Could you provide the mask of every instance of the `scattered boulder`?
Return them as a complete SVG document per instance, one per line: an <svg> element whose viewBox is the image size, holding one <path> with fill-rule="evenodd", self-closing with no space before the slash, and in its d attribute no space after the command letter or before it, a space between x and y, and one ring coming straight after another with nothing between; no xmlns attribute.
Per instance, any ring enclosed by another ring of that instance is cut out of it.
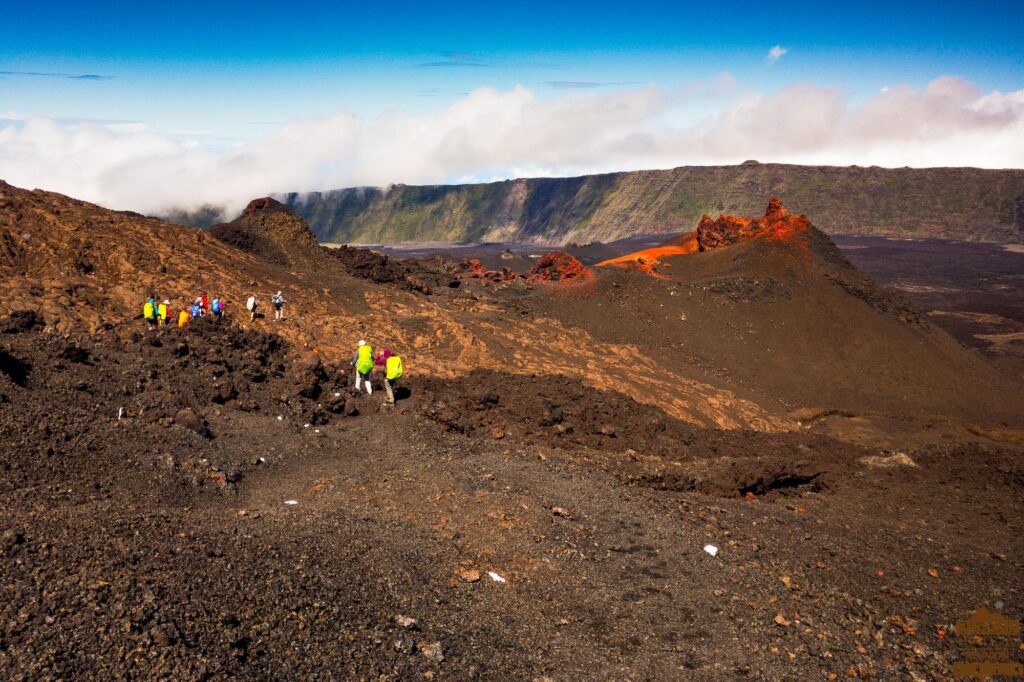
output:
<svg viewBox="0 0 1024 682"><path fill-rule="evenodd" d="M439 642L419 646L419 649L427 659L431 660L438 663L443 662L445 659L442 646Z"/></svg>
<svg viewBox="0 0 1024 682"><path fill-rule="evenodd" d="M179 638L179 634L175 626L170 623L164 623L153 628L150 632L150 636L155 646L160 647L169 647L175 644Z"/></svg>
<svg viewBox="0 0 1024 682"><path fill-rule="evenodd" d="M482 410L487 410L499 404L500 400L500 396L496 393L492 391L486 391L481 397L477 405L477 409Z"/></svg>
<svg viewBox="0 0 1024 682"><path fill-rule="evenodd" d="M0 547L7 553L11 552L16 546L26 543L24 534L19 531L10 529L5 531L0 536Z"/></svg>
<svg viewBox="0 0 1024 682"><path fill-rule="evenodd" d="M4 374L17 386L25 387L27 382L28 376L31 370L31 363L20 359L11 354L0 347L0 373Z"/></svg>
<svg viewBox="0 0 1024 682"><path fill-rule="evenodd" d="M326 409L332 413L350 417L357 416L359 412L356 402L353 398L345 393L340 392L332 395L325 401Z"/></svg>
<svg viewBox="0 0 1024 682"><path fill-rule="evenodd" d="M318 404L312 407L306 418L309 425L316 426L324 425L330 422L329 415L322 405Z"/></svg>
<svg viewBox="0 0 1024 682"><path fill-rule="evenodd" d="M219 404L225 404L234 399L238 396L238 392L234 382L227 380L218 383L214 387L214 393L212 399L213 402Z"/></svg>
<svg viewBox="0 0 1024 682"><path fill-rule="evenodd" d="M552 404L548 404L546 409L545 416L540 422L541 426L552 426L564 422L565 414L562 408L558 405Z"/></svg>
<svg viewBox="0 0 1024 682"><path fill-rule="evenodd" d="M414 640L405 634L399 634L395 639L393 645L395 650L404 654L413 654L416 650L416 644Z"/></svg>
<svg viewBox="0 0 1024 682"><path fill-rule="evenodd" d="M399 614L395 618L396 623L401 627L408 630L417 629L418 621L414 618Z"/></svg>
<svg viewBox="0 0 1024 682"><path fill-rule="evenodd" d="M57 357L79 364L87 364L90 358L90 354L88 350L74 343L67 343Z"/></svg>
<svg viewBox="0 0 1024 682"><path fill-rule="evenodd" d="M910 456L903 452L897 452L888 456L880 455L867 456L859 459L859 462L869 467L876 468L890 468L903 467L916 468L918 465Z"/></svg>
<svg viewBox="0 0 1024 682"><path fill-rule="evenodd" d="M300 355L293 365L292 372L298 394L309 399L315 399L319 397L322 391L322 384L328 377L319 355L310 351Z"/></svg>
<svg viewBox="0 0 1024 682"><path fill-rule="evenodd" d="M419 278L409 274L405 279L406 286L411 290L427 295L431 295L432 291L429 285Z"/></svg>
<svg viewBox="0 0 1024 682"><path fill-rule="evenodd" d="M205 419L191 408L184 408L175 412L174 419L174 423L199 435L205 438L212 438L213 436Z"/></svg>
<svg viewBox="0 0 1024 682"><path fill-rule="evenodd" d="M30 332L43 327L44 323L41 317L34 310L19 310L11 312L0 324L0 333L5 333L10 334Z"/></svg>
<svg viewBox="0 0 1024 682"><path fill-rule="evenodd" d="M479 570L471 568L462 567L458 569L458 574L462 580L473 583L479 581L481 577L481 574Z"/></svg>

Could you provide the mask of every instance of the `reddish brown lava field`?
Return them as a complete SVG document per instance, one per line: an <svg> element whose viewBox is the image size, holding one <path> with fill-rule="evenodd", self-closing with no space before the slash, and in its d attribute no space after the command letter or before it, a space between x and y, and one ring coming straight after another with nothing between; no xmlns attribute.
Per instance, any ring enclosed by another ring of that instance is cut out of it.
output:
<svg viewBox="0 0 1024 682"><path fill-rule="evenodd" d="M876 286L808 223L785 240L753 237L701 252L662 256L657 278L628 268L598 267L569 283L470 277L460 263L439 258L405 261L354 249L328 251L304 239L297 216L268 204L209 234L0 184L0 361L0 674L5 679L700 679L948 679L970 643L955 626L979 606L1020 621L1024 548L1021 384L982 355L957 343L898 293ZM363 336L403 353L408 371L394 409L352 391L347 360ZM138 313L147 290L180 300L198 290L222 293L231 304L226 319L146 332ZM248 318L238 301L281 289L289 300L285 322Z"/></svg>

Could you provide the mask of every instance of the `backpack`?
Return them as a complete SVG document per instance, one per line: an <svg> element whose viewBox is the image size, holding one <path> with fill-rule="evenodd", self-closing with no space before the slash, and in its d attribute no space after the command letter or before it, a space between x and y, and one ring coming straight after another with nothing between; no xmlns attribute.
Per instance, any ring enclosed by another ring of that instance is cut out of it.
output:
<svg viewBox="0 0 1024 682"><path fill-rule="evenodd" d="M356 367L359 372L364 375L368 374L372 371L374 364L371 345L365 345L359 347L357 351L357 358Z"/></svg>
<svg viewBox="0 0 1024 682"><path fill-rule="evenodd" d="M400 356L392 355L386 361L386 377L390 382L401 378L403 374L403 364Z"/></svg>
<svg viewBox="0 0 1024 682"><path fill-rule="evenodd" d="M144 305L144 318L148 320L154 319L155 315L154 307L152 302L148 301Z"/></svg>
<svg viewBox="0 0 1024 682"><path fill-rule="evenodd" d="M254 310L256 306L256 300L255 296L250 296L246 302L246 309L250 311Z"/></svg>
<svg viewBox="0 0 1024 682"><path fill-rule="evenodd" d="M212 305L211 309L213 313L221 313L222 304L220 298L216 298L212 300Z"/></svg>

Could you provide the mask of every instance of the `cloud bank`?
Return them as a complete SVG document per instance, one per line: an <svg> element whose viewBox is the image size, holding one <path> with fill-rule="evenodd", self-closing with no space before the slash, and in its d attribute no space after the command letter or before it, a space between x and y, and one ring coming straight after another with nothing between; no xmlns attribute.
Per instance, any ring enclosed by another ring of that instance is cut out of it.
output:
<svg viewBox="0 0 1024 682"><path fill-rule="evenodd" d="M896 85L857 105L837 90L804 83L765 94L720 87L721 78L698 87L571 92L553 99L540 99L523 86L504 91L481 87L441 111L416 115L399 111L366 121L346 111L278 126L260 141L217 153L196 142L180 142L137 125L67 122L38 117L0 119L0 177L15 185L53 190L114 208L160 213L174 207L191 208L210 203L236 210L253 197L288 191L313 191L351 186L455 182L544 175L565 175L683 165L730 164L747 160L836 165L1024 167L1024 91L985 93L960 78L940 77L921 89ZM715 112L696 120L685 116L688 104L701 97L719 104Z"/></svg>

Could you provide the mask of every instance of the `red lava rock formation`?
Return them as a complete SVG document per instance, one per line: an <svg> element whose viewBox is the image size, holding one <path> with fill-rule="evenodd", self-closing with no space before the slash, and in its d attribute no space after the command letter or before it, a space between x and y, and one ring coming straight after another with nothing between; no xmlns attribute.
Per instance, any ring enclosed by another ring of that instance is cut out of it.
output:
<svg viewBox="0 0 1024 682"><path fill-rule="evenodd" d="M471 279L483 279L495 282L508 281L516 279L521 276L505 266L500 270L487 270L478 258L468 258L463 261L462 266L462 276Z"/></svg>
<svg viewBox="0 0 1024 682"><path fill-rule="evenodd" d="M465 275L470 278L481 278L485 276L487 272L486 268L482 264L480 260L475 258L468 258L462 261L462 267Z"/></svg>
<svg viewBox="0 0 1024 682"><path fill-rule="evenodd" d="M527 275L527 279L538 282L573 281L585 280L592 276L592 271L587 268L578 260L570 254L560 251L552 251L541 257Z"/></svg>
<svg viewBox="0 0 1024 682"><path fill-rule="evenodd" d="M799 232L805 231L811 224L805 215L790 215L778 198L771 198L763 218L746 218L721 214L714 220L704 214L696 230L699 251L706 251L725 246L744 240L762 237L784 240Z"/></svg>

